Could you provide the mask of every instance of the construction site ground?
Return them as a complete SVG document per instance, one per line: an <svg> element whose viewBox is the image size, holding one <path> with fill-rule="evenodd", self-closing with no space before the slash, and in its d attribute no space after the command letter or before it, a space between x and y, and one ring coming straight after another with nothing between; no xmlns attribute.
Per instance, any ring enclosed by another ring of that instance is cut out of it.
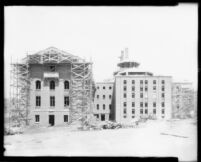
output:
<svg viewBox="0 0 201 162"><path fill-rule="evenodd" d="M4 136L4 146L6 150L4 154L6 156L122 156L159 157L178 157L180 161L197 161L197 122L193 119L183 119L181 120L160 121L156 120L149 120L145 123L140 123L138 127L134 128L106 129L102 130L80 131L82 130L76 131L66 127L31 128L27 129L23 134L10 135Z"/></svg>

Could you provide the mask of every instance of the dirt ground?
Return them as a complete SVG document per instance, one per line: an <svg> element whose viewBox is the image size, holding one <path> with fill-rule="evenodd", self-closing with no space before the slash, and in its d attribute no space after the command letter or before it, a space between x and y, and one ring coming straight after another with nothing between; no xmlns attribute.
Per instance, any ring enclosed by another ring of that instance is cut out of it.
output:
<svg viewBox="0 0 201 162"><path fill-rule="evenodd" d="M125 128L109 130L83 131L72 131L65 127L33 128L27 129L24 134L4 136L4 146L6 150L4 154L6 156L133 156L148 157L152 156L159 157L178 157L180 161L197 161L197 125L195 120L189 119L183 120L159 121L148 121L137 128Z"/></svg>

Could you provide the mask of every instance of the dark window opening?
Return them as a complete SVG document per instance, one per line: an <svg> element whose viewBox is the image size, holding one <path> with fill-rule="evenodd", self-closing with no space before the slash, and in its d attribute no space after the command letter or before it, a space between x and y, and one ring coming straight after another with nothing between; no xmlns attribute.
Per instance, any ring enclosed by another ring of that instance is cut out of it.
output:
<svg viewBox="0 0 201 162"><path fill-rule="evenodd" d="M35 122L39 122L40 120L40 116L39 115L35 115Z"/></svg>
<svg viewBox="0 0 201 162"><path fill-rule="evenodd" d="M148 109L145 109L145 114L148 114Z"/></svg>
<svg viewBox="0 0 201 162"><path fill-rule="evenodd" d="M64 84L64 89L69 89L69 81L65 81Z"/></svg>
<svg viewBox="0 0 201 162"><path fill-rule="evenodd" d="M68 122L68 115L64 115L64 122Z"/></svg>
<svg viewBox="0 0 201 162"><path fill-rule="evenodd" d="M36 81L36 89L41 89L41 83L38 79L38 81Z"/></svg>
<svg viewBox="0 0 201 162"><path fill-rule="evenodd" d="M50 89L53 90L55 89L55 81L50 81Z"/></svg>
<svg viewBox="0 0 201 162"><path fill-rule="evenodd" d="M36 106L41 106L41 97L40 96L36 96Z"/></svg>
<svg viewBox="0 0 201 162"><path fill-rule="evenodd" d="M69 96L65 96L64 99L64 106L69 106Z"/></svg>
<svg viewBox="0 0 201 162"><path fill-rule="evenodd" d="M53 107L55 106L55 96L50 96L50 106Z"/></svg>
<svg viewBox="0 0 201 162"><path fill-rule="evenodd" d="M105 110L105 104L103 104L103 110Z"/></svg>

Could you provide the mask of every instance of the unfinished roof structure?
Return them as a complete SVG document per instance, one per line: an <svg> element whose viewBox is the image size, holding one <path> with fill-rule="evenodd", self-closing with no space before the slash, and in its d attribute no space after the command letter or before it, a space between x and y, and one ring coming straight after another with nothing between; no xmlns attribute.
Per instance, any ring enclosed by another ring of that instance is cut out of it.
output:
<svg viewBox="0 0 201 162"><path fill-rule="evenodd" d="M10 96L11 100L15 102L14 105L13 111L19 122L24 121L28 125L29 102L30 82L30 73L29 68L31 64L71 64L71 77L70 100L70 124L71 122L86 118L87 115L92 113L93 88L93 84L94 84L93 80L92 71L92 62L87 62L83 59L79 57L58 49L54 47L51 47L44 50L38 52L34 54L28 55L19 63L11 63L12 68L11 69L11 87ZM53 73L49 75L54 75Z"/></svg>

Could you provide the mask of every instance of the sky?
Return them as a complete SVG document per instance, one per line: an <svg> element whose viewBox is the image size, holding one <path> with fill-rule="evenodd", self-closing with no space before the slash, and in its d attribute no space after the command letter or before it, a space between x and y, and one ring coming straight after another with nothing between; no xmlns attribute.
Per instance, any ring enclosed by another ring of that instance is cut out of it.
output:
<svg viewBox="0 0 201 162"><path fill-rule="evenodd" d="M27 53L32 54L52 46L83 58L93 61L93 75L96 82L100 82L106 79L112 78L112 74L117 68L117 64L122 50L127 47L130 58L140 63L140 66L157 75L172 76L174 82L180 82L187 81L193 83L194 88L197 88L198 60L197 61L198 37L198 4L186 3L177 6L169 7L136 7L138 6L112 7L105 6L99 7L92 7L88 6L84 7L67 7L23 6L5 6L5 13L4 56L4 61L5 97L9 97L10 67L10 62L18 61L25 57Z"/></svg>

